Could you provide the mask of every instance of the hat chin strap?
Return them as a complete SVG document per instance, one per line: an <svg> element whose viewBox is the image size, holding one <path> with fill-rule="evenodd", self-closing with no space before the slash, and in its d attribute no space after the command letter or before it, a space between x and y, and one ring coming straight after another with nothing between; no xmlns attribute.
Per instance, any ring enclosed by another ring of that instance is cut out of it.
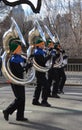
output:
<svg viewBox="0 0 82 130"><path fill-rule="evenodd" d="M13 54L19 53L20 50L22 50L20 45L18 45L18 47L14 50Z"/></svg>

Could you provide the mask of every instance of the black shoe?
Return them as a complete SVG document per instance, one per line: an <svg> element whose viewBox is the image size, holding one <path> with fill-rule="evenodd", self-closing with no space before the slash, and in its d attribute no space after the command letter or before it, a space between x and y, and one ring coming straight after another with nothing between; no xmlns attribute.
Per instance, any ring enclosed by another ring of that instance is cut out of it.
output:
<svg viewBox="0 0 82 130"><path fill-rule="evenodd" d="M64 94L64 91L62 90L59 92L62 94Z"/></svg>
<svg viewBox="0 0 82 130"><path fill-rule="evenodd" d="M58 94L64 94L64 91L62 90L58 90Z"/></svg>
<svg viewBox="0 0 82 130"><path fill-rule="evenodd" d="M41 105L41 106L50 107L52 106L47 102L43 102L42 100Z"/></svg>
<svg viewBox="0 0 82 130"><path fill-rule="evenodd" d="M62 91L58 90L57 94L61 94L61 92Z"/></svg>
<svg viewBox="0 0 82 130"><path fill-rule="evenodd" d="M50 95L49 93L48 97L52 97L51 93Z"/></svg>
<svg viewBox="0 0 82 130"><path fill-rule="evenodd" d="M9 119L9 115L7 111L5 110L3 110L4 118L7 122Z"/></svg>
<svg viewBox="0 0 82 130"><path fill-rule="evenodd" d="M55 98L60 98L60 96L56 94L52 94L52 97Z"/></svg>
<svg viewBox="0 0 82 130"><path fill-rule="evenodd" d="M28 121L28 119L26 118L16 118L17 121Z"/></svg>
<svg viewBox="0 0 82 130"><path fill-rule="evenodd" d="M40 106L42 104L37 101L33 101L32 103L33 105L37 105Z"/></svg>

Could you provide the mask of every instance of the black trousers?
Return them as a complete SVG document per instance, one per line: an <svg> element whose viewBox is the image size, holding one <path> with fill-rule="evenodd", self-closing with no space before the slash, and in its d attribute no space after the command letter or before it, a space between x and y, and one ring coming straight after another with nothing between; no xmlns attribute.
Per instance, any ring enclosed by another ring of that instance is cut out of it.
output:
<svg viewBox="0 0 82 130"><path fill-rule="evenodd" d="M64 69L65 68L59 68L58 72L59 70L59 90L62 91L63 91L63 88L66 81L66 75Z"/></svg>
<svg viewBox="0 0 82 130"><path fill-rule="evenodd" d="M58 68L51 68L48 72L48 78L49 90L49 94L52 93L52 95L55 94L57 94L58 90L59 82L59 77ZM52 89L51 91L51 86L53 86ZM52 83L53 83L53 84L52 85Z"/></svg>
<svg viewBox="0 0 82 130"><path fill-rule="evenodd" d="M24 117L25 103L25 87L24 86L14 85L16 84L11 84L11 87L13 91L15 98L15 99L6 109L6 111L10 114L12 114L16 109L17 111L16 117L19 118L23 118Z"/></svg>
<svg viewBox="0 0 82 130"><path fill-rule="evenodd" d="M42 96L42 101L45 101L43 102L47 101L48 95L48 82L46 78L46 74L42 72L38 72L37 70L36 75L36 81L37 85L34 92L34 98L37 102L39 100L40 96L40 94L42 94L41 98Z"/></svg>
<svg viewBox="0 0 82 130"><path fill-rule="evenodd" d="M16 117L19 118L23 118L24 117L25 103L25 86L19 85L18 85L11 83L11 87L15 97L15 99L6 109L6 111L10 114L12 114L16 109L17 111ZM10 64L10 68L13 74L17 77L22 79L23 77L23 69L21 65L16 63L11 62Z"/></svg>

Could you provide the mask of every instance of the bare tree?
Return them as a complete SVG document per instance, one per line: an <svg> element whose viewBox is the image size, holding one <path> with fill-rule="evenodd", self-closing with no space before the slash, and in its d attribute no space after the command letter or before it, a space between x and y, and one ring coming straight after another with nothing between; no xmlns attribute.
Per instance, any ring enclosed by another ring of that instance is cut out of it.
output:
<svg viewBox="0 0 82 130"><path fill-rule="evenodd" d="M69 23L71 30L73 34L72 37L73 35L73 39L75 43L74 46L76 47L77 53L76 51L77 54L75 55L80 56L81 55L82 41L82 16L81 1L79 0L78 1L74 1L73 5L71 7L70 2L69 0Z"/></svg>

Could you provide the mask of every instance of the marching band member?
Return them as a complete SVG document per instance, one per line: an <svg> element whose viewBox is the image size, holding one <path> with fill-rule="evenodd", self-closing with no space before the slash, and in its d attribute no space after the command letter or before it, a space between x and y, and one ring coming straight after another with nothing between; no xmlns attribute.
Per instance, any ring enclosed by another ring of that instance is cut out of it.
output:
<svg viewBox="0 0 82 130"><path fill-rule="evenodd" d="M15 100L4 110L3 111L4 116L5 120L9 121L7 120L9 120L9 115L11 115L16 109L17 111L16 116L16 120L19 121L27 121L28 119L24 117L25 105L25 86L21 85L19 85L11 83L11 87L15 97ZM12 39L9 43L9 47L10 51L12 54L12 55L9 62L10 62L10 68L13 74L17 77L22 79L23 78L23 74L25 68L26 69L28 68L28 64L27 63L26 68L21 65L24 63L25 63L25 59L21 56L22 50L21 43L17 40L16 39Z"/></svg>
<svg viewBox="0 0 82 130"><path fill-rule="evenodd" d="M63 60L66 60L66 64L65 62L63 63L62 64L59 68L58 72L59 70L59 83L58 91L59 95L60 93L64 94L64 91L63 90L66 80L65 68L67 65L67 60L68 56L65 54L65 50L61 49L62 54L63 58Z"/></svg>
<svg viewBox="0 0 82 130"><path fill-rule="evenodd" d="M59 55L59 53L57 53L57 52L54 48L54 42L53 44L52 40L48 39L47 41L47 45L50 51L51 51L51 55L53 56L52 62L52 66L48 72L48 77L49 91L48 96L51 97L60 98L58 94L57 96L58 91L59 77L57 69L53 67L56 59ZM52 81L54 81L53 86L51 91ZM55 86L55 84L56 84L56 85Z"/></svg>
<svg viewBox="0 0 82 130"><path fill-rule="evenodd" d="M56 77L54 82L53 83L52 96L58 98L60 98L58 94L57 96L57 93L63 93L63 90L66 79L66 75L64 70L64 66L65 67L63 63L59 66L60 67L54 68L54 73L55 77ZM59 42L60 41L56 42L54 48L55 48L57 53L60 55L61 52L62 54L62 58L67 58L67 56L63 57L64 52L65 52L61 47Z"/></svg>
<svg viewBox="0 0 82 130"><path fill-rule="evenodd" d="M32 103L34 105L39 105L47 107L48 107L52 106L47 102L48 98L48 82L46 78L46 73L45 72L41 72L36 70L36 81L37 85L35 89ZM46 56L46 52L44 51L45 45L45 43L41 38L37 40L35 44L36 50L35 48L34 57L36 62L41 66L45 67L45 65L46 61L50 59L52 57L50 56ZM41 95L42 100L40 104L39 99L42 92L42 97Z"/></svg>

